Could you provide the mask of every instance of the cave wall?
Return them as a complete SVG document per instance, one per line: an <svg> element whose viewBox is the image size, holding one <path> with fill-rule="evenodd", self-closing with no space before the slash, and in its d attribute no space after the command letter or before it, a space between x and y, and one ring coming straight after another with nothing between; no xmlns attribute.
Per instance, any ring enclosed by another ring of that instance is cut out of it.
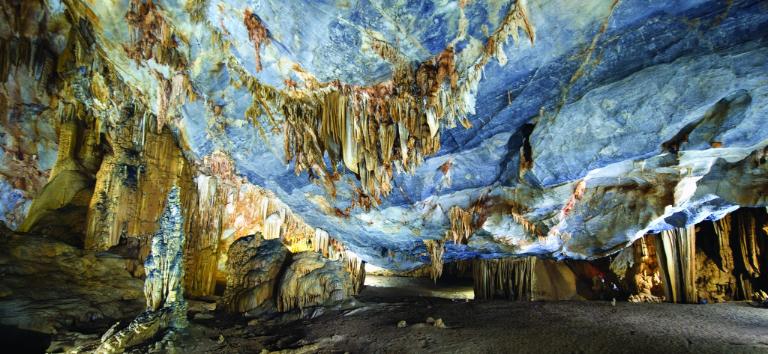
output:
<svg viewBox="0 0 768 354"><path fill-rule="evenodd" d="M165 106L165 115L173 120L177 112L173 102L159 103L125 84L120 71L97 45L94 30L97 20L66 7L49 6L41 1L7 3L2 6L4 21L0 28L3 48L0 63L5 84L0 89L0 144L3 150L0 177L3 201L0 220L17 231L50 235L72 245L94 251L114 250L134 258L134 274L142 274L141 266L149 251L149 238L155 232L168 192L174 185L180 187L180 198L185 222L188 295L197 296L212 295L217 277L221 280L226 250L235 239L263 230L271 238L281 238L296 251L311 249L316 230L308 226L270 193L236 176L231 160L226 155L216 152L198 159L184 152L185 143L156 112L156 104Z"/></svg>

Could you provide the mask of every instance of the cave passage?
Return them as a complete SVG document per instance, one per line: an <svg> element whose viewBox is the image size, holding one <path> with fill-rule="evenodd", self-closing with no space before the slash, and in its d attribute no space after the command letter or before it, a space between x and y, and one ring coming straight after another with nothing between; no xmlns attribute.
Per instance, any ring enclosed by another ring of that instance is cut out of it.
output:
<svg viewBox="0 0 768 354"><path fill-rule="evenodd" d="M211 0L1 0L0 5L0 352L5 353L704 353L768 353L768 0L421 0L415 1Z"/></svg>

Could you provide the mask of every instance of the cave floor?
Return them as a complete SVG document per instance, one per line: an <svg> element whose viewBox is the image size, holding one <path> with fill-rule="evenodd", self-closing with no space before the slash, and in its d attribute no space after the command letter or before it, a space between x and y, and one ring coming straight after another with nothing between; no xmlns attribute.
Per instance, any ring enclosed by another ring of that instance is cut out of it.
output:
<svg viewBox="0 0 768 354"><path fill-rule="evenodd" d="M204 321L193 320L189 332L180 342L182 352L252 353L266 350L291 353L519 353L768 353L768 309L755 308L744 302L702 305L616 303L615 307L609 302L522 302L453 300L434 298L381 296L364 292L353 306L326 310L310 319L273 319L248 325L245 320L212 319ZM425 323L427 317L442 318L447 328L437 328ZM398 328L397 323L403 319L408 327Z"/></svg>

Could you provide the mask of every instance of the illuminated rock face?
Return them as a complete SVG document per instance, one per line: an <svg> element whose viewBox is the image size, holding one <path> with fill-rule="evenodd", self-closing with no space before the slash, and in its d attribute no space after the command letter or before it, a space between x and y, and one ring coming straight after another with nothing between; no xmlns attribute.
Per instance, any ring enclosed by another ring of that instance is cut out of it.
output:
<svg viewBox="0 0 768 354"><path fill-rule="evenodd" d="M278 311L285 312L295 309L302 309L315 306L330 305L346 299L355 294L355 286L348 272L345 271L342 262L329 260L314 252L303 252L294 255L281 280L278 290L276 300Z"/></svg>
<svg viewBox="0 0 768 354"><path fill-rule="evenodd" d="M144 307L142 281L133 277L126 269L127 259L109 253L95 254L85 252L70 245L35 234L15 234L0 227L0 271L3 275L3 280L0 284L0 324L51 334L59 332L69 327L108 322L133 316Z"/></svg>
<svg viewBox="0 0 768 354"><path fill-rule="evenodd" d="M65 229L67 219L87 213L82 242L87 248L102 250L118 245L123 237L147 240L162 210L163 197L174 183L180 186L189 244L188 291L200 295L211 294L226 246L257 228L281 238L315 234L317 227L369 263L402 271L432 262L431 256L440 253L444 261L519 255L589 258L611 253L649 232L658 232L719 218L739 206L765 206L767 168L765 163L768 62L768 8L758 0L662 2L591 0L576 3L549 1L426 1L378 5L368 1L349 4L288 2L155 0L112 2L24 2L25 14L50 14L6 21L0 29L3 49L14 56L0 62L5 85L0 91L0 202L0 220L19 230ZM259 209L247 197L256 187L268 190L274 203ZM228 176L204 161L214 156L232 158ZM444 240L444 252L429 252L424 240ZM454 111L467 114L454 120L470 127L450 128ZM146 12L155 16L150 24L134 21ZM413 88L413 100L402 95L405 86ZM47 27L34 25L43 18L51 19ZM78 23L64 17L65 8ZM139 256L149 253L145 241ZM233 173L244 177L234 184Z"/></svg>
<svg viewBox="0 0 768 354"><path fill-rule="evenodd" d="M274 295L279 284L279 276L289 252L279 240L261 240L261 234L256 234L239 239L229 247L227 265L227 286L221 301L225 310L234 313L243 313L263 306L270 307L274 305Z"/></svg>
<svg viewBox="0 0 768 354"><path fill-rule="evenodd" d="M125 349L148 341L166 329L177 330L187 327L187 305L184 295L184 247L185 239L183 231L183 220L178 187L174 185L169 192L163 214L159 221L158 230L152 237L150 253L145 263L146 277L144 283L144 293L146 301L146 310L140 314L126 327L114 333L110 330L102 338L101 343L96 350L97 353L123 353Z"/></svg>

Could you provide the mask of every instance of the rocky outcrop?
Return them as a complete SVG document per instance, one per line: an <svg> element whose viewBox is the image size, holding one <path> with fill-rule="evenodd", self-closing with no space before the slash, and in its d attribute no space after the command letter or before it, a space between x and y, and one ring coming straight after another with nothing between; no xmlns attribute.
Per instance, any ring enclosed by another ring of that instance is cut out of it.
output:
<svg viewBox="0 0 768 354"><path fill-rule="evenodd" d="M0 320L0 324L40 332L52 334L68 329L78 329L90 331L114 321L129 317L142 309L141 281L133 277L127 269L128 260L113 254L86 252L57 240L33 234L19 234L0 229Z"/></svg>
<svg viewBox="0 0 768 354"><path fill-rule="evenodd" d="M152 238L151 251L145 263L146 278L144 284L144 293L146 301L146 310L137 317L125 328L113 333L114 327L102 337L100 346L96 349L96 353L122 353L126 349L149 340L161 331L166 329L177 330L187 326L187 305L185 300L183 283L184 275L184 245L183 220L179 197L179 188L174 185L169 192L163 215L159 222L159 229Z"/></svg>
<svg viewBox="0 0 768 354"><path fill-rule="evenodd" d="M227 274L227 285L218 307L233 313L244 313L259 307L274 307L274 297L277 291L280 273L283 268L288 256L288 250L278 239L262 240L261 233L237 239L229 248L226 270Z"/></svg>
<svg viewBox="0 0 768 354"><path fill-rule="evenodd" d="M637 240L630 246L619 252L610 264L611 271L618 276L618 280L624 284L624 287L629 293L628 301L637 303L644 302L655 303L665 301L665 295L664 288L662 284L663 279L659 267L655 238L657 236L651 235L647 235Z"/></svg>
<svg viewBox="0 0 768 354"><path fill-rule="evenodd" d="M581 300L585 299L577 291L577 277L573 270L565 262L546 259L537 261L534 267L533 276L534 280L533 287L533 293L532 300L537 301Z"/></svg>
<svg viewBox="0 0 768 354"><path fill-rule="evenodd" d="M285 312L295 309L302 309L315 306L328 305L342 301L354 295L355 285L348 272L345 271L343 263L339 261L332 261L324 258L319 254L312 252L304 252L293 255L290 265L286 268L279 285L276 301L278 311Z"/></svg>

